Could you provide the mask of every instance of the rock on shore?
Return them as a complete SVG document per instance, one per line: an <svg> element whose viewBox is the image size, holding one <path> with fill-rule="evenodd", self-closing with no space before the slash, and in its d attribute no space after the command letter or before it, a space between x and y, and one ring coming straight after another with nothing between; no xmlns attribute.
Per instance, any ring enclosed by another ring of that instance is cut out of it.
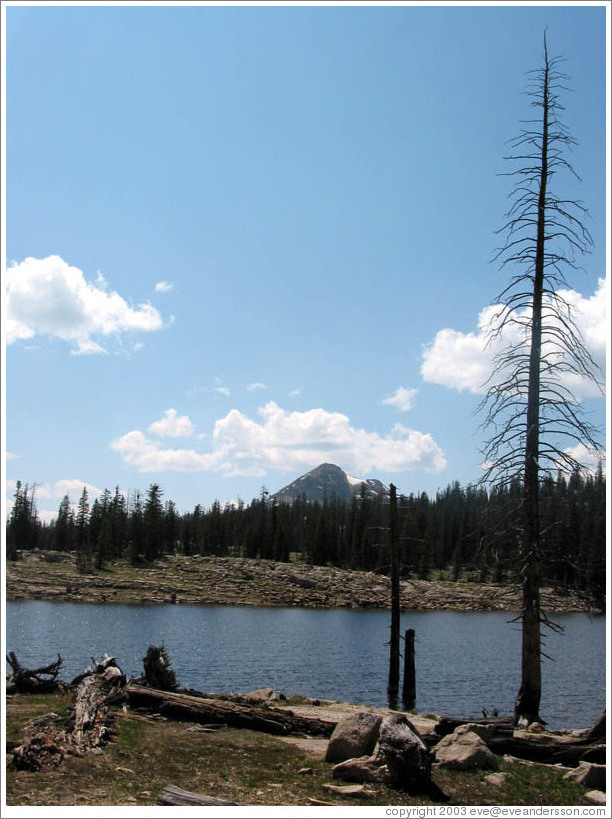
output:
<svg viewBox="0 0 612 819"><path fill-rule="evenodd" d="M84 574L78 573L74 554L38 551L24 554L22 560L6 562L6 600L49 599L73 602L149 604L173 603L178 604L320 607L325 608L390 608L390 578L371 572L354 571L298 563L281 563L257 559L173 555L166 557L145 568L134 568L124 561L115 562L102 570ZM401 581L401 608L405 610L520 611L520 590L502 585L410 579ZM577 598L556 593L551 589L542 589L543 607L549 612L584 612L584 607Z"/></svg>

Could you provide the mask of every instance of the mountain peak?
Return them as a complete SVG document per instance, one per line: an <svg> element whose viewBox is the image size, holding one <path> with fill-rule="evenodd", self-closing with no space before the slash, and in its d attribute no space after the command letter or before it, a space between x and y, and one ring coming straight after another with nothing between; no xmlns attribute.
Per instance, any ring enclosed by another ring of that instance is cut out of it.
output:
<svg viewBox="0 0 612 819"><path fill-rule="evenodd" d="M350 502L353 497L360 494L363 486L367 495L371 497L388 496L388 490L379 480L357 478L349 475L337 465L324 462L272 495L274 499L288 503L301 499L311 502L323 503L327 501L336 500L340 502Z"/></svg>

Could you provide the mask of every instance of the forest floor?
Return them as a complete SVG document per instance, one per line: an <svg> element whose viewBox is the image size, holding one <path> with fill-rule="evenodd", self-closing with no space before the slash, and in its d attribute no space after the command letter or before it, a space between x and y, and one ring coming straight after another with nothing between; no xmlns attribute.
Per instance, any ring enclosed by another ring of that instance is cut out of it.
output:
<svg viewBox="0 0 612 819"><path fill-rule="evenodd" d="M390 608L390 578L373 572L355 571L295 562L288 563L232 557L167 556L145 567L133 567L126 561L116 561L98 570L79 572L74 553L34 551L24 553L18 561L6 561L6 600L39 599L86 603L230 605L335 608ZM506 585L465 581L404 579L400 582L402 610L519 611L521 603L520 589ZM549 588L542 588L542 606L546 612L579 612L587 610L584 602L572 593L564 594Z"/></svg>
<svg viewBox="0 0 612 819"><path fill-rule="evenodd" d="M204 731L201 726L116 707L114 735L105 748L79 756L66 755L59 766L47 765L35 772L6 769L6 806L124 806L119 816L126 816L125 807L154 806L160 792L169 785L247 806L338 806L351 807L440 805L427 795L391 789L375 782L348 794L334 790L340 783L332 777L332 765L324 761L327 740L278 737L249 730L224 727L215 731ZM519 805L591 805L586 788L563 778L565 768L502 757L495 777L485 770L457 771L433 765L432 781L445 796L444 804L456 806ZM7 742L18 742L30 721L50 712L67 714L72 701L68 694L29 695L17 694L6 697ZM360 707L323 701L316 709L320 716L339 718ZM419 731L427 730L426 719L409 716ZM290 701L286 705L299 714L300 704ZM454 811L451 815L468 815Z"/></svg>

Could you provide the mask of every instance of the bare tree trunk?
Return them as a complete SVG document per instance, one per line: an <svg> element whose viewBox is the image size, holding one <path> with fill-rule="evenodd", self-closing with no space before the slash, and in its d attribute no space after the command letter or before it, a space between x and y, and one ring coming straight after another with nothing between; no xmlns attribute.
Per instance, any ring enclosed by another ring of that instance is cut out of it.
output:
<svg viewBox="0 0 612 819"><path fill-rule="evenodd" d="M390 484L390 539L391 561L391 621L389 673L388 682L388 695L390 702L396 703L398 697L400 673L400 590L399 567L399 542L397 528L397 501L395 485Z"/></svg>
<svg viewBox="0 0 612 819"><path fill-rule="evenodd" d="M533 291L527 413L526 443L524 473L524 521L521 562L523 590L522 611L522 649L521 684L515 706L515 719L529 723L540 720L539 711L541 696L541 665L540 554L539 473L540 401L540 373L542 354L542 310L545 258L546 196L548 168L549 67L546 46L543 88L543 118L537 232Z"/></svg>

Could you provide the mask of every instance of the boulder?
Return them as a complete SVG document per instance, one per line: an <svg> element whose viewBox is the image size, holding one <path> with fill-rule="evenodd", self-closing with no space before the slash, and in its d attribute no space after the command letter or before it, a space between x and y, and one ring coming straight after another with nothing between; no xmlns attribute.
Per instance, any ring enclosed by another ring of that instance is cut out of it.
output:
<svg viewBox="0 0 612 819"><path fill-rule="evenodd" d="M385 717L380 728L377 761L387 766L386 781L391 787L409 789L415 785L421 788L431 783L431 753L413 726L404 714L396 713Z"/></svg>
<svg viewBox="0 0 612 819"><path fill-rule="evenodd" d="M606 765L581 761L576 769L570 771L564 775L564 778L575 782L591 789L605 791L606 789Z"/></svg>
<svg viewBox="0 0 612 819"><path fill-rule="evenodd" d="M280 699L279 695L271 688L261 688L242 695L246 699L255 702L274 702Z"/></svg>
<svg viewBox="0 0 612 819"><path fill-rule="evenodd" d="M329 740L325 758L325 762L336 763L357 757L368 756L372 754L375 748L382 719L381 715L363 711L346 717L337 724Z"/></svg>
<svg viewBox="0 0 612 819"><path fill-rule="evenodd" d="M494 736L496 730L495 725L491 723L487 724L471 723L467 723L456 727L454 731L454 736L460 736L471 731L479 736L486 743L487 739Z"/></svg>
<svg viewBox="0 0 612 819"><path fill-rule="evenodd" d="M368 782L382 782L386 781L387 773L387 767L379 761L377 757L368 755L360 757L346 760L335 765L332 769L332 775L334 778L349 782L359 783Z"/></svg>
<svg viewBox="0 0 612 819"><path fill-rule="evenodd" d="M498 766L498 759L490 750L482 738L472 730L461 730L465 726L461 726L451 734L443 738L434 748L436 762L445 767L460 770L484 769L497 770Z"/></svg>
<svg viewBox="0 0 612 819"><path fill-rule="evenodd" d="M597 790L593 790L586 793L585 796L586 799L593 804L606 806L606 795L603 791Z"/></svg>

